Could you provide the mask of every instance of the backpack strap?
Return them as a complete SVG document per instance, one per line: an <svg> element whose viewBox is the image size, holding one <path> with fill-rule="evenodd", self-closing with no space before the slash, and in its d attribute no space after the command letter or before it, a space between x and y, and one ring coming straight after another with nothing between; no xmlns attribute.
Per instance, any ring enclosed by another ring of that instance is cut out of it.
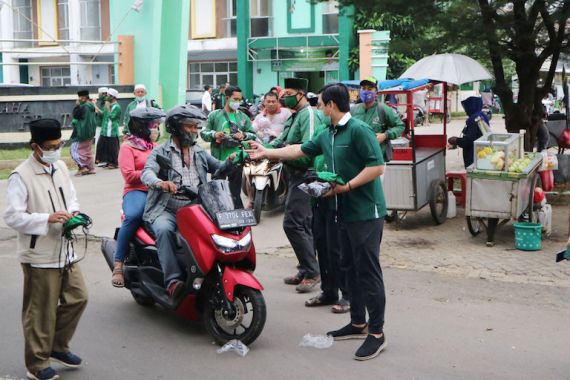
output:
<svg viewBox="0 0 570 380"><path fill-rule="evenodd" d="M378 102L377 105L377 112L379 119L379 121L382 126L382 128L384 128L386 124L386 112L384 108L384 105L380 102ZM384 131L386 130L385 128Z"/></svg>

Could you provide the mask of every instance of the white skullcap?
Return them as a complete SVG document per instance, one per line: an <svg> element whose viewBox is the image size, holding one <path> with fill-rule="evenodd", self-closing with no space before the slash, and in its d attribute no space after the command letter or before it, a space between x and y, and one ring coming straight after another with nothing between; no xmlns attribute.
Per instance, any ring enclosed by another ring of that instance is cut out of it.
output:
<svg viewBox="0 0 570 380"><path fill-rule="evenodd" d="M108 92L108 88L106 87L100 87L99 89L98 87L98 92L99 94L106 93Z"/></svg>
<svg viewBox="0 0 570 380"><path fill-rule="evenodd" d="M118 92L117 90L112 88L108 88L108 92L107 90L108 95L112 96L116 98L117 98L119 93Z"/></svg>
<svg viewBox="0 0 570 380"><path fill-rule="evenodd" d="M135 85L134 89L135 91L141 89L146 91L146 88L144 84L139 84Z"/></svg>

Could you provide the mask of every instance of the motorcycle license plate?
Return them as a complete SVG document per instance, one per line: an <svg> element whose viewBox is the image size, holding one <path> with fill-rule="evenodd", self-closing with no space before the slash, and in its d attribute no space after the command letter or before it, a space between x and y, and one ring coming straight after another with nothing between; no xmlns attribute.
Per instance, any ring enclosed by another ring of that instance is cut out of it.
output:
<svg viewBox="0 0 570 380"><path fill-rule="evenodd" d="M225 211L216 213L216 217L219 228L223 230L256 225L257 223L253 210L249 209L237 209L239 210Z"/></svg>

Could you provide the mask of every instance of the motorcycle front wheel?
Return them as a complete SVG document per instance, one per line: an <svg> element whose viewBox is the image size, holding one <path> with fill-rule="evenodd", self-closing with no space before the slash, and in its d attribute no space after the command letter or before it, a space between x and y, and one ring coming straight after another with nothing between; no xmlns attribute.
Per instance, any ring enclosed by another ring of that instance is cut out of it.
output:
<svg viewBox="0 0 570 380"><path fill-rule="evenodd" d="M229 319L224 313L220 303L210 300L206 303L204 311L204 321L206 330L213 338L218 345L222 345L231 340L236 339L248 345L255 341L261 333L264 327L266 320L266 305L261 291L246 287L238 286L234 292L234 300L232 304L236 311L234 317Z"/></svg>
<svg viewBox="0 0 570 380"><path fill-rule="evenodd" d="M258 223L260 223L261 219L261 213L263 206L263 201L265 197L265 192L267 188L267 187L263 190L256 190L254 197L254 215L257 222Z"/></svg>

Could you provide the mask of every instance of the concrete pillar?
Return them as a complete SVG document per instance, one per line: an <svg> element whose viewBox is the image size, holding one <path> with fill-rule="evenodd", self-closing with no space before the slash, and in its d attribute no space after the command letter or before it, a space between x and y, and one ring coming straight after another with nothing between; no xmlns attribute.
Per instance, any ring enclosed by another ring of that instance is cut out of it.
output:
<svg viewBox="0 0 570 380"><path fill-rule="evenodd" d="M237 29L237 37L238 45L237 49L238 71L238 86L242 89L244 98L251 98L253 94L253 66L252 62L248 60L248 41L250 34L250 0L237 0L237 13L236 17ZM232 85L236 85L233 82Z"/></svg>
<svg viewBox="0 0 570 380"><path fill-rule="evenodd" d="M69 39L75 41L81 40L80 39L81 11L79 1L70 0L68 3L68 15L69 35ZM80 65L70 65L70 78L72 86L77 86L85 83L84 72ZM69 54L69 62L80 62L80 56L76 54ZM71 51L78 51L80 45L76 42L67 45Z"/></svg>
<svg viewBox="0 0 570 380"><path fill-rule="evenodd" d="M360 80L362 80L372 75L372 35L376 30L358 30L359 40L359 58Z"/></svg>
<svg viewBox="0 0 570 380"><path fill-rule="evenodd" d="M134 54L134 36L119 35L118 38L119 45L118 46L118 78L115 80L121 85L129 85L134 84L135 80L134 75L135 71Z"/></svg>
<svg viewBox="0 0 570 380"><path fill-rule="evenodd" d="M350 51L355 43L353 29L355 9L353 5L345 6L339 9L339 81L350 80L351 75L348 63Z"/></svg>
<svg viewBox="0 0 570 380"><path fill-rule="evenodd" d="M188 43L190 12L190 0L180 0L175 2L169 1L162 1L162 18L161 29L159 77L160 83L159 93L162 98L162 104L164 109L168 109L181 104L185 104L186 92L186 84L188 61Z"/></svg>

